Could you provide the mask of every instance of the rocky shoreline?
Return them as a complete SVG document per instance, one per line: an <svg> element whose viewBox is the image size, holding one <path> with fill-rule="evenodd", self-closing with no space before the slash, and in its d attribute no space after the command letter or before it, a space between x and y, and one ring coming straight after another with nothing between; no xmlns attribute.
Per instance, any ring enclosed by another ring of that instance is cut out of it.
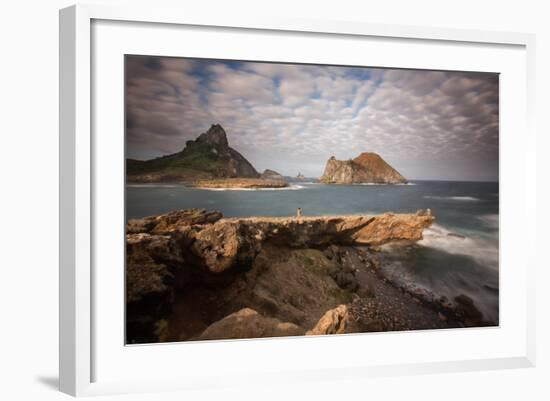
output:
<svg viewBox="0 0 550 401"><path fill-rule="evenodd" d="M411 244L421 239L423 230L431 225L434 219L429 211L397 214L303 217L270 217L224 218L220 212L201 209L185 209L161 215L129 220L127 226L126 300L127 304L127 343L133 343L238 338L331 334L396 330L428 329L488 325L467 296L452 300L435 300L405 288L400 288L384 277L380 268L379 248L384 244L397 242Z"/></svg>
<svg viewBox="0 0 550 401"><path fill-rule="evenodd" d="M224 179L197 180L193 182L188 186L199 188L222 189L249 189L272 188L284 188L290 185L282 179L260 178L228 178Z"/></svg>

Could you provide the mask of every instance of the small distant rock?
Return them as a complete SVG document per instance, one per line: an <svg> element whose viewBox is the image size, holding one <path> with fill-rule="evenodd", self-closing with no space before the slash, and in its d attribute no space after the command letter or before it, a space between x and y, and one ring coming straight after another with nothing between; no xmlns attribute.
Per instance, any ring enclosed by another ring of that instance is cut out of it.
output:
<svg viewBox="0 0 550 401"><path fill-rule="evenodd" d="M273 170L267 169L266 168L262 174L261 174L260 178L263 179L270 179L283 180L283 176L279 173Z"/></svg>

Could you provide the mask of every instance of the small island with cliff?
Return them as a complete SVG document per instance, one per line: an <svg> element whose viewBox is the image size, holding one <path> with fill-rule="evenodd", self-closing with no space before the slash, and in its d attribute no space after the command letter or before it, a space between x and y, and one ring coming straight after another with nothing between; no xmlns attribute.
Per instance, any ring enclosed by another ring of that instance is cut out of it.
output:
<svg viewBox="0 0 550 401"><path fill-rule="evenodd" d="M406 184L407 180L396 170L383 160L378 154L371 152L364 152L354 159L342 161L337 159L333 156L328 160L323 174L320 178L320 182L331 184Z"/></svg>
<svg viewBox="0 0 550 401"><path fill-rule="evenodd" d="M198 188L240 188L244 189L265 188L281 188L289 185L278 172L267 169L260 175L249 161L237 151L229 146L226 132L220 124L213 124L206 132L200 135L194 140L187 141L185 148L180 152L144 161L132 159L127 159L126 165L127 173L127 182L138 183L179 183Z"/></svg>
<svg viewBox="0 0 550 401"><path fill-rule="evenodd" d="M125 55L125 191L124 204L125 344L134 344L292 337L291 341L307 341L308 337L399 331L494 327L500 325L499 181L498 74L298 64Z"/></svg>

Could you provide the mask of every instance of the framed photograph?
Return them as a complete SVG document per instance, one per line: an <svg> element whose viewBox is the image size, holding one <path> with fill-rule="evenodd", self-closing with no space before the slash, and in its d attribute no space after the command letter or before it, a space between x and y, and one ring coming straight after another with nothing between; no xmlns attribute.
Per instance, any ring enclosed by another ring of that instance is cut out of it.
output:
<svg viewBox="0 0 550 401"><path fill-rule="evenodd" d="M534 79L534 36L527 34L373 25L369 23L259 18L215 20L208 16L136 8L118 9L102 6L74 6L60 11L60 242L60 389L74 395L218 387L233 383L244 374L260 384L347 377L359 380L373 376L534 366L535 361L533 258L527 251L534 222L534 136L531 125Z"/></svg>

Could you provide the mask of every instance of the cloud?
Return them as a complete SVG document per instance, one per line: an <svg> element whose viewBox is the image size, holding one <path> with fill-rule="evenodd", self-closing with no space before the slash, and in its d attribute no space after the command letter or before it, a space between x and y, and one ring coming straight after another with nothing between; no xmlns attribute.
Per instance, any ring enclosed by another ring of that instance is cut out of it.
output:
<svg viewBox="0 0 550 401"><path fill-rule="evenodd" d="M132 157L147 158L180 151L187 139L193 139L214 123L221 123L228 133L230 144L245 155L258 169L271 168L286 174L297 174L297 169L310 176L321 176L326 160L332 155L346 160L364 151L377 152L406 176L412 178L445 179L498 179L498 78L497 74L302 65L128 56L126 66L127 82L126 86L128 155Z"/></svg>

